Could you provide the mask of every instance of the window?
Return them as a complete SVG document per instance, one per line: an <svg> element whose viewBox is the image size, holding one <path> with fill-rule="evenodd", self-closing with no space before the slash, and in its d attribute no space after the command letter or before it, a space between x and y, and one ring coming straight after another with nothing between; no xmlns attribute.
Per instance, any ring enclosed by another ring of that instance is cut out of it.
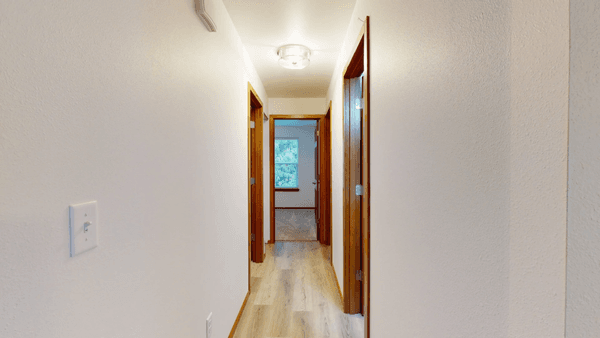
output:
<svg viewBox="0 0 600 338"><path fill-rule="evenodd" d="M298 139L275 139L275 148L274 146L275 154L275 188L298 188L298 153L299 149L298 144Z"/></svg>

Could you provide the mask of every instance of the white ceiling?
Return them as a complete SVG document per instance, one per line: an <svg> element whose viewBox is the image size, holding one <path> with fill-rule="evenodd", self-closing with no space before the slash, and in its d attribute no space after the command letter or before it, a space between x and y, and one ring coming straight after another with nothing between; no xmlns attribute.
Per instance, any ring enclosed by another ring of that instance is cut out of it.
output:
<svg viewBox="0 0 600 338"><path fill-rule="evenodd" d="M223 0L226 7L270 98L292 98L325 97L355 4L355 0ZM277 48L287 44L302 44L311 49L310 65L303 70L294 70L286 69L278 65Z"/></svg>

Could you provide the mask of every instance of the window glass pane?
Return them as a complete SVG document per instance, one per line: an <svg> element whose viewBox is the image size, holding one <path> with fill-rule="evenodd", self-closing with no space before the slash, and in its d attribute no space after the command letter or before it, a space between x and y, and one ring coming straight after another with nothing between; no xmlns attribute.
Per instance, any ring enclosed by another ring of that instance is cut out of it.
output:
<svg viewBox="0 0 600 338"><path fill-rule="evenodd" d="M298 188L298 139L275 139L275 188Z"/></svg>
<svg viewBox="0 0 600 338"><path fill-rule="evenodd" d="M275 188L298 188L298 170L297 164L275 164Z"/></svg>
<svg viewBox="0 0 600 338"><path fill-rule="evenodd" d="M275 139L275 163L293 163L298 164L298 139Z"/></svg>

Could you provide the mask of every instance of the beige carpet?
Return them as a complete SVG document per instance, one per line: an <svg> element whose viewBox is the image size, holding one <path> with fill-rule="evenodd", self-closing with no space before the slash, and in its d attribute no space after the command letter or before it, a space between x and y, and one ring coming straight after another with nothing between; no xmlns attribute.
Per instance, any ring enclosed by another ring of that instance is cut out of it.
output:
<svg viewBox="0 0 600 338"><path fill-rule="evenodd" d="M300 241L317 240L315 216L315 211L311 209L276 209L275 214L276 240L295 240Z"/></svg>

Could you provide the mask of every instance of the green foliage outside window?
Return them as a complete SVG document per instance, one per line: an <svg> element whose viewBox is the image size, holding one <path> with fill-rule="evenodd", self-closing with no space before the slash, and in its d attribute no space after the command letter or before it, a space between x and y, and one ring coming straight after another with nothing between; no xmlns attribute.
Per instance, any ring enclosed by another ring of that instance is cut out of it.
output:
<svg viewBox="0 0 600 338"><path fill-rule="evenodd" d="M275 139L275 188L298 188L298 139Z"/></svg>

